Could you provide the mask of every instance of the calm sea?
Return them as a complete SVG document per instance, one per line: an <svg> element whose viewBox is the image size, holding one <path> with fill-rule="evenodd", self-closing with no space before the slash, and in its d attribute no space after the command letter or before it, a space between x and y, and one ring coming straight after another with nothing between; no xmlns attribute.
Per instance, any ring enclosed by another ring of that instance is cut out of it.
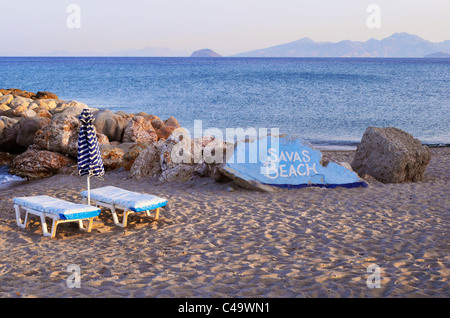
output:
<svg viewBox="0 0 450 318"><path fill-rule="evenodd" d="M450 144L450 59L282 58L193 58L63 57L15 58L1 57L0 62L0 88L18 88L33 92L46 90L56 93L61 99L76 100L97 108L106 108L134 113L143 111L158 116L163 119L173 116L185 127L192 131L194 120L202 120L203 128L279 128L281 133L294 133L316 145L339 146L355 146L368 126L384 127L394 126L409 132L426 144Z"/></svg>
<svg viewBox="0 0 450 318"><path fill-rule="evenodd" d="M193 132L194 120L202 120L202 128L221 128L225 135L225 128L279 128L281 133L293 133L318 146L329 148L355 147L368 126L384 127L391 126L400 128L412 134L426 144L450 144L450 59L318 58L159 58L102 57L0 57L0 88L17 88L34 92L47 90L56 93L60 99L80 101L92 107L126 111L131 113L144 112L156 115L163 119L173 116L185 127Z"/></svg>

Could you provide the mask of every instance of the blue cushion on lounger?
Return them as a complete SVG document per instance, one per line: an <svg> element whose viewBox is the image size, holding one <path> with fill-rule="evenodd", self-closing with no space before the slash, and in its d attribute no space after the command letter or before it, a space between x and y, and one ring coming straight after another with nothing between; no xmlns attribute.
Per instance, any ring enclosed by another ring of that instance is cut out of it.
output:
<svg viewBox="0 0 450 318"><path fill-rule="evenodd" d="M93 206L82 204L78 204L71 202L51 197L44 195L40 196L18 197L13 199L13 203L15 204L35 210L39 212L45 212L43 213L58 215L60 219L67 220L85 219L98 216L101 211L99 208Z"/></svg>
<svg viewBox="0 0 450 318"><path fill-rule="evenodd" d="M168 202L166 199L151 195L147 194L143 194L126 190L112 186L108 186L104 187L90 190L90 195L91 199L102 202L115 205L119 205L124 207L132 211L136 212L140 212L154 209L165 206ZM88 193L87 191L84 191L80 194L84 197L87 197Z"/></svg>

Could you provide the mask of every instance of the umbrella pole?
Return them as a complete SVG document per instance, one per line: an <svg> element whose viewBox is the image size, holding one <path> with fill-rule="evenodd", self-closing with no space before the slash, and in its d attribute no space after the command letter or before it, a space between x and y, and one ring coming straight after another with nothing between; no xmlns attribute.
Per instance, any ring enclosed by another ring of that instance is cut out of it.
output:
<svg viewBox="0 0 450 318"><path fill-rule="evenodd" d="M88 197L88 205L90 205L90 175L88 175L87 180Z"/></svg>

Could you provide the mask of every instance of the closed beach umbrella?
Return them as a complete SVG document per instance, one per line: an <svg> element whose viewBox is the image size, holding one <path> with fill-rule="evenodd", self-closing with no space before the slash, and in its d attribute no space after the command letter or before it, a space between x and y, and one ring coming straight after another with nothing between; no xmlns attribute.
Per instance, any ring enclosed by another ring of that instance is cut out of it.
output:
<svg viewBox="0 0 450 318"><path fill-rule="evenodd" d="M90 176L96 176L100 177L104 175L104 168L93 122L94 119L92 114L86 107L79 117L81 123L78 140L78 172L80 176L87 175L88 204L90 204Z"/></svg>

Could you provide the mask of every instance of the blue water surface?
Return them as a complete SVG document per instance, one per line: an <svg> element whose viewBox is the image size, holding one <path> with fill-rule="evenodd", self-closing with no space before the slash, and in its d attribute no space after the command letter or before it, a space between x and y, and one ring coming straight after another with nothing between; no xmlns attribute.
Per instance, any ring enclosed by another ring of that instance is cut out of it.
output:
<svg viewBox="0 0 450 318"><path fill-rule="evenodd" d="M173 116L178 119L181 125L192 131L195 120L202 120L203 129L217 127L225 132L225 128L279 128L281 133L292 133L315 145L337 149L341 146L353 146L358 143L367 127L372 126L381 127L394 126L409 132L426 144L450 144L450 59L326 58L155 58L123 57L0 57L0 88L17 88L34 92L47 90L56 93L60 99L75 100L85 103L92 107L126 111L131 113L144 112L156 115L163 119Z"/></svg>

